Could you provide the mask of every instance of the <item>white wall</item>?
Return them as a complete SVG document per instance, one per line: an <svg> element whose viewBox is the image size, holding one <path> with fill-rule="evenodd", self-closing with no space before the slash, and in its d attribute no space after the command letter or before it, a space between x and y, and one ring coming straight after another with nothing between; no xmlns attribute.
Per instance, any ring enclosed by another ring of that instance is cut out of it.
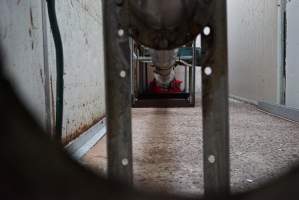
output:
<svg viewBox="0 0 299 200"><path fill-rule="evenodd" d="M68 141L78 135L98 121L103 117L105 112L104 91L103 35L102 32L102 16L101 1L93 0L64 0L62 1L56 1L57 15L64 45L65 65L65 89L63 135L64 141ZM6 70L7 73L17 89L20 96L34 115L44 127L48 124L54 125L55 107L55 90L56 72L55 51L47 14L43 15L45 8L43 4L46 0L0 0L0 41L6 54L7 65Z"/></svg>
<svg viewBox="0 0 299 200"><path fill-rule="evenodd" d="M287 106L299 109L299 38L298 40L299 32L299 28L298 24L299 16L299 1L294 0L290 1L287 1L287 33L286 37L287 41L286 42L287 46L286 53L286 104Z"/></svg>
<svg viewBox="0 0 299 200"><path fill-rule="evenodd" d="M279 99L279 79L278 73L280 73L278 63L277 65L278 47L278 12L277 1L271 0L228 0L228 28L229 50L230 89L231 96L232 95L248 99L252 101L264 101L277 103Z"/></svg>
<svg viewBox="0 0 299 200"><path fill-rule="evenodd" d="M60 29L64 46L65 70L65 74L64 78L65 82L64 118L63 137L68 141L100 120L104 116L105 110L104 81L104 65L102 23L102 14L101 1L93 0L86 1L84 0L77 1L69 0L56 1L57 13ZM48 27L48 37L50 76L54 83L56 79L55 52L54 45L49 25ZM52 86L55 97L55 84Z"/></svg>
<svg viewBox="0 0 299 200"><path fill-rule="evenodd" d="M10 78L18 92L19 95L34 115L37 120L44 126L46 125L46 114L44 86L45 83L44 68L43 39L42 24L42 6L40 0L28 0L24 1L12 0L0 0L0 44L5 53L6 67L6 73Z"/></svg>

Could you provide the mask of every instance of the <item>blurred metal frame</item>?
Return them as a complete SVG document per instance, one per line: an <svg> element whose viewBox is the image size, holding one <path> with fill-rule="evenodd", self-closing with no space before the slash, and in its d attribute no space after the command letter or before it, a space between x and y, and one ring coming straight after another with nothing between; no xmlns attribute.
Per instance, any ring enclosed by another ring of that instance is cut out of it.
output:
<svg viewBox="0 0 299 200"><path fill-rule="evenodd" d="M214 0L209 2L211 2L212 12L212 16L203 29L202 36L202 47L204 54L202 64L202 98L203 120L203 134L204 180L205 196L218 196L225 197L229 195L230 191L230 168L229 145L229 127L228 80L228 55L227 32L227 17L226 0Z"/></svg>
<svg viewBox="0 0 299 200"><path fill-rule="evenodd" d="M148 32L142 35L143 28L138 26L139 22L134 21L130 12L128 0L117 0L113 1L103 1L104 15L105 51L106 91L108 138L108 174L109 178L120 179L132 184L133 173L132 156L131 115L131 74L130 59L130 55L125 55L130 52L129 43L129 35L141 43L150 45L150 47L158 49L169 49L180 46L183 40L186 43L192 41L195 32L197 36L199 30L203 30L202 33L203 55L201 64L202 68L203 97L202 101L203 111L203 129L204 169L205 195L210 197L217 196L227 197L230 192L229 142L228 87L227 26L226 0L197 0L199 8L196 14L196 20L192 22L194 26L192 31L188 25L183 27L183 31L187 27L191 34L187 38L186 34L182 35L183 39L177 43L173 42L173 38L166 32L155 31L150 33L154 36L147 39ZM154 38L159 39L158 43Z"/></svg>
<svg viewBox="0 0 299 200"><path fill-rule="evenodd" d="M137 46L141 46L136 52L136 42L131 38L131 55L136 55L137 57L131 56L131 62L132 78L132 90L132 106L135 108L158 107L162 108L171 107L195 107L195 75L196 59L196 55L195 40L192 44L193 52L192 62L192 66L185 67L185 80L183 81L185 85L184 91L180 93L166 94L154 94L148 91L149 89L148 82L149 84L148 75L148 71L149 67L147 62L150 60L150 56L148 57L143 57L139 59L139 54L143 55L143 52L138 52L144 49L139 43Z"/></svg>
<svg viewBox="0 0 299 200"><path fill-rule="evenodd" d="M132 157L132 139L131 116L131 78L130 57L129 38L124 30L120 26L117 19L117 10L118 6L116 1L110 1L102 0L103 9L104 25L105 71L106 93L106 106L107 128L108 167L108 178L119 180L131 184L133 180Z"/></svg>

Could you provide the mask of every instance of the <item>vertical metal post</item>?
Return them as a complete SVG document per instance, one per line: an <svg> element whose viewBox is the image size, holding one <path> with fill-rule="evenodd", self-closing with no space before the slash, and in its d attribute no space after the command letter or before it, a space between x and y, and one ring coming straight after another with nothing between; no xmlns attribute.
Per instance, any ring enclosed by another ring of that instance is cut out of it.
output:
<svg viewBox="0 0 299 200"><path fill-rule="evenodd" d="M230 178L229 155L229 124L228 101L228 61L227 38L227 25L226 4L226 0L213 0L210 1L213 14L210 20L203 30L202 37L202 41L205 60L203 61L202 74L203 97L202 101L203 115L203 139L204 161L204 173L205 195L209 197L217 196L226 197L230 192Z"/></svg>
<svg viewBox="0 0 299 200"><path fill-rule="evenodd" d="M138 75L137 73L138 80L136 82L138 81L138 95L143 93L143 78L142 80L143 75L142 68L143 68L142 64L143 63L137 62L137 67L136 65L137 71ZM142 56L140 51L138 48L137 53L137 61L141 55Z"/></svg>
<svg viewBox="0 0 299 200"><path fill-rule="evenodd" d="M196 59L197 59L196 56L196 39L195 39L192 46L193 51L192 52L192 72L193 70L192 77L192 93L191 91L192 97L192 103L195 103L195 99L196 87L196 64L197 66Z"/></svg>
<svg viewBox="0 0 299 200"><path fill-rule="evenodd" d="M189 81L189 89L190 97L190 101L192 101L193 89L192 85L193 87L193 60L192 62L192 67L189 67L189 75L188 73L189 77L188 75Z"/></svg>
<svg viewBox="0 0 299 200"><path fill-rule="evenodd" d="M129 38L130 52L130 63L131 75L130 79L131 77L131 96L134 97L135 95L135 90L134 85L135 87L134 79L135 81L134 76L134 42L132 38Z"/></svg>
<svg viewBox="0 0 299 200"><path fill-rule="evenodd" d="M107 130L108 136L107 140L108 156L108 177L111 179L116 179L131 184L133 175L132 164L132 158L131 113L131 74L130 59L129 38L117 21L117 10L118 8L117 1L109 1L103 0L102 3L103 7L105 48L105 67L106 89L106 103L107 125Z"/></svg>
<svg viewBox="0 0 299 200"><path fill-rule="evenodd" d="M184 67L184 91L187 92L188 92L187 89L187 72L188 68L186 67Z"/></svg>
<svg viewBox="0 0 299 200"><path fill-rule="evenodd" d="M144 64L145 72L145 91L147 91L149 87L149 85L148 82L149 84L148 79L148 65L146 64Z"/></svg>

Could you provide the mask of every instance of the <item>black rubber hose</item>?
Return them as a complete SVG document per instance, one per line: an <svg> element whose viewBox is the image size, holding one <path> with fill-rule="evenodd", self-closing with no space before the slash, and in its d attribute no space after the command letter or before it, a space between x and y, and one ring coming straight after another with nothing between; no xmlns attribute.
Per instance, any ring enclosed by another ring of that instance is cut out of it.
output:
<svg viewBox="0 0 299 200"><path fill-rule="evenodd" d="M55 46L56 54L56 67L57 71L56 88L56 115L55 130L55 134L54 136L57 141L61 142L62 138L63 113L64 88L64 63L63 46L60 32L57 20L55 2L55 0L47 0L49 20Z"/></svg>

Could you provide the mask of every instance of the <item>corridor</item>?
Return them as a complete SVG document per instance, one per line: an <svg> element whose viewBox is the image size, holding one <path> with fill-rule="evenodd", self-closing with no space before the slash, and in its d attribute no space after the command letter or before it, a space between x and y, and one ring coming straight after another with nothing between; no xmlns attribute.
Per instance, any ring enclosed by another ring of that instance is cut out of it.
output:
<svg viewBox="0 0 299 200"><path fill-rule="evenodd" d="M135 186L142 189L190 195L194 195L203 194L202 134L201 113L200 101L199 97L195 108L175 108L161 109L157 108L133 109L133 142L134 172L134 182ZM259 111L255 106L234 100L230 101L230 125L231 177L232 191L235 192L251 189L264 183L268 180L276 177L292 166L298 158L299 152L299 137L298 132L299 128L299 124L293 123ZM84 164L91 167L96 171L102 174L106 172L106 137L96 144L82 160Z"/></svg>

